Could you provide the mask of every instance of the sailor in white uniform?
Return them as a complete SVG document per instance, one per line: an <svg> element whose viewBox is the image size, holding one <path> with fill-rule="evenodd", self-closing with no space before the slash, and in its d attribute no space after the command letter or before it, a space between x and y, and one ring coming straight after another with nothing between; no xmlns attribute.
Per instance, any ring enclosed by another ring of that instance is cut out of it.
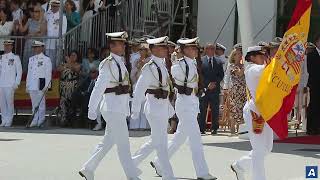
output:
<svg viewBox="0 0 320 180"><path fill-rule="evenodd" d="M184 56L183 58L177 60L177 61L171 68L171 72L174 82L174 86L177 93L177 97L175 105L176 113L179 120L178 128L174 135L173 139L169 143L168 152L170 158L188 138L189 140L190 148L192 153L192 157L194 166L196 171L197 179L202 180L216 180L217 178L209 174L209 170L204 156L202 141L199 127L197 119L198 113L200 112L199 107L199 100L198 96L200 92L198 88L199 74L198 74L196 58L198 55L199 37L191 39L182 39L178 40L178 43ZM156 157L153 165L159 175L163 174L162 173L158 157Z"/></svg>
<svg viewBox="0 0 320 180"><path fill-rule="evenodd" d="M138 80L134 91L132 105L132 119L136 119L139 115L141 105L145 98L146 98L144 109L145 114L151 127L151 139L145 144L134 154L133 159L136 165L138 165L149 155L155 150L157 154L162 171L162 179L167 180L175 180L170 162L169 161L167 146L168 146L167 139L167 133L168 119L174 115L174 110L168 98L170 90L170 79L168 71L165 64L165 58L168 54L167 43L168 45L168 36L152 39L147 39L152 54L151 59L142 69L141 75Z"/></svg>
<svg viewBox="0 0 320 180"><path fill-rule="evenodd" d="M125 54L125 43L128 36L126 32L117 32L113 33L107 33L111 53L109 57L102 61L99 66L99 75L90 97L88 115L88 119L95 120L97 117L97 109L100 102L100 111L107 125L104 138L97 146L94 152L88 161L83 166L79 173L83 177L87 180L94 180L94 172L99 164L100 162L113 146L113 145L117 145L117 149L119 158L125 173L128 180L139 180L138 175L140 173L134 164L131 158L128 127L127 126L126 117L130 115L129 111L130 85L129 74L125 65L124 52Z"/></svg>
<svg viewBox="0 0 320 180"><path fill-rule="evenodd" d="M238 180L245 180L244 172L252 170L252 180L266 180L265 169L264 164L265 156L271 152L273 145L273 131L267 123L265 122L258 125L255 120L261 119L262 118L255 104L255 97L256 91L259 81L264 69L267 58L265 52L261 46L254 46L248 48L247 54L245 58L248 63L245 72L245 77L248 90L248 96L250 96L244 107L243 112L243 116L248 129L250 142L252 147L252 151L248 155L244 156L239 160L235 162L231 165L231 169L235 172ZM260 130L260 134L253 130Z"/></svg>
<svg viewBox="0 0 320 180"><path fill-rule="evenodd" d="M18 87L20 83L22 74L22 70L21 63L19 56L16 55L12 53L13 46L14 42L14 40L5 40L3 41L4 49L4 53L0 58L0 100L1 118L1 122L2 120L0 127L10 127L12 124L14 112L14 92Z"/></svg>
<svg viewBox="0 0 320 180"><path fill-rule="evenodd" d="M52 64L50 58L43 54L45 44L40 41L33 41L32 46L35 55L29 58L27 78L26 81L26 90L30 95L32 103L32 107L33 113L39 104L39 108L34 117L30 125L31 128L36 126L41 127L45 120L46 105L45 102L45 93L51 84L52 72Z"/></svg>

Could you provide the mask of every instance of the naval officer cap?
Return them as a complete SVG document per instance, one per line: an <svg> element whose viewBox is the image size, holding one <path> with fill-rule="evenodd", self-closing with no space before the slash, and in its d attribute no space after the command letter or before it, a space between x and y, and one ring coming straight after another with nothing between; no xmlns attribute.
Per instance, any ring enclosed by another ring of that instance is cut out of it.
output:
<svg viewBox="0 0 320 180"><path fill-rule="evenodd" d="M177 42L179 46L199 46L199 41L200 41L199 37L198 37L191 39L185 38L179 39Z"/></svg>
<svg viewBox="0 0 320 180"><path fill-rule="evenodd" d="M106 33L107 37L112 41L127 41L128 35L126 31L122 31L124 32L116 32L110 33Z"/></svg>
<svg viewBox="0 0 320 180"><path fill-rule="evenodd" d="M13 45L14 44L14 40L4 40L3 43L3 45Z"/></svg>
<svg viewBox="0 0 320 180"><path fill-rule="evenodd" d="M146 42L151 46L166 46L168 45L169 37L167 36L165 36L163 37L151 39L147 39Z"/></svg>
<svg viewBox="0 0 320 180"><path fill-rule="evenodd" d="M249 57L253 55L265 55L266 53L263 48L262 46L251 46L253 47L249 47L247 51L247 53L245 57L246 62L247 61L250 61Z"/></svg>
<svg viewBox="0 0 320 180"><path fill-rule="evenodd" d="M43 43L43 42L35 40L35 41L32 42L32 47L41 47L46 45Z"/></svg>
<svg viewBox="0 0 320 180"><path fill-rule="evenodd" d="M60 6L60 0L51 0L50 5L56 6Z"/></svg>
<svg viewBox="0 0 320 180"><path fill-rule="evenodd" d="M242 43L238 43L234 45L233 48L234 49L238 49L242 50Z"/></svg>
<svg viewBox="0 0 320 180"><path fill-rule="evenodd" d="M219 43L216 43L216 49L219 49L225 51L226 49L227 48L223 45Z"/></svg>
<svg viewBox="0 0 320 180"><path fill-rule="evenodd" d="M279 47L283 39L279 37L275 37L277 38L274 38L272 42L269 43L269 46L272 47Z"/></svg>

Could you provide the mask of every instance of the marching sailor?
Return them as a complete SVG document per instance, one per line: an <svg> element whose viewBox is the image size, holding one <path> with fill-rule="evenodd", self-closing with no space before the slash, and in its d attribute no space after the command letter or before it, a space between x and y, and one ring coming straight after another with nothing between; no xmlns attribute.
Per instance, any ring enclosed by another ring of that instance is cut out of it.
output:
<svg viewBox="0 0 320 180"><path fill-rule="evenodd" d="M46 105L45 100L45 94L51 84L52 72L52 64L50 58L43 54L45 44L40 41L33 41L32 46L35 55L29 58L27 78L26 81L26 91L30 94L32 105L32 110L35 114L33 119L29 127L37 127L35 126L41 127L45 120ZM37 112L34 111L38 108Z"/></svg>
<svg viewBox="0 0 320 180"><path fill-rule="evenodd" d="M244 107L243 112L243 117L249 133L249 137L252 149L248 155L244 156L237 161L232 164L231 168L235 173L238 180L245 180L244 173L252 168L252 180L266 180L265 170L264 163L265 156L271 152L273 145L273 131L270 127L265 121L260 114L255 104L255 96L257 87L261 76L265 67L267 57L265 54L265 52L261 46L254 46L248 48L247 54L245 58L248 63L245 72L245 77L248 90L248 99Z"/></svg>
<svg viewBox="0 0 320 180"><path fill-rule="evenodd" d="M97 109L100 102L100 111L107 125L106 132L102 141L97 146L93 154L87 162L83 166L79 173L83 177L87 180L94 180L94 172L100 162L113 146L113 145L117 145L118 155L126 176L128 180L139 180L138 175L139 171L135 166L131 158L128 127L127 126L126 117L130 115L129 111L130 85L129 73L126 67L124 58L125 48L125 43L128 36L126 32L117 32L113 33L107 33L109 44L110 42L110 56L101 62L99 66L99 74L90 98L89 105L88 118L94 121L97 117Z"/></svg>
<svg viewBox="0 0 320 180"><path fill-rule="evenodd" d="M197 63L195 58L198 56L198 47L199 37L192 39L182 39L178 40L178 43L184 56L183 58L177 60L177 62L172 66L171 70L172 76L174 80L174 86L177 93L177 97L175 107L176 111L179 121L178 127L171 142L169 142L168 152L170 158L186 140L189 139L190 148L192 153L192 157L194 166L196 171L197 179L202 180L216 180L217 178L209 174L209 170L204 156L202 141L199 126L197 120L198 113L200 112L199 107L199 98L196 96L201 92L198 88L199 78L199 74L197 68ZM156 157L154 162L152 162L157 174L162 175L158 157Z"/></svg>
<svg viewBox="0 0 320 180"><path fill-rule="evenodd" d="M168 36L147 40L152 54L151 59L143 68L140 76L138 80L133 94L132 113L132 119L136 119L139 115L141 104L144 100L146 98L144 109L145 114L151 127L151 139L145 144L134 154L133 159L136 165L138 165L149 155L155 150L159 159L159 164L161 165L162 173L162 179L167 180L175 180L173 172L169 160L167 146L168 146L167 137L167 131L168 119L174 115L174 110L168 98L170 90L170 79L169 74L166 68L165 59L168 54L167 43L168 45Z"/></svg>
<svg viewBox="0 0 320 180"><path fill-rule="evenodd" d="M14 112L14 92L18 87L20 83L22 74L22 70L21 63L19 56L16 55L12 53L13 46L14 42L14 40L5 40L3 41L4 49L4 53L0 58L0 100L1 118L2 122L0 126L1 127L10 127L12 124Z"/></svg>

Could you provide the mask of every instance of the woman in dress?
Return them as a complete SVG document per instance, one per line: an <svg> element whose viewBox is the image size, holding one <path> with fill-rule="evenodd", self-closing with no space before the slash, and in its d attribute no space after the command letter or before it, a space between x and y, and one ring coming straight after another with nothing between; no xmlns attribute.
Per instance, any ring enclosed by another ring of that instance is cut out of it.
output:
<svg viewBox="0 0 320 180"><path fill-rule="evenodd" d="M61 123L60 121L61 126L71 125L71 119L70 114L71 116L72 112L71 100L73 92L77 89L79 81L79 75L81 67L80 63L78 62L79 60L79 56L77 52L76 51L72 51L69 55L65 57L65 63L60 65L58 68L58 72L59 70L61 74L60 81L60 97L61 119Z"/></svg>
<svg viewBox="0 0 320 180"><path fill-rule="evenodd" d="M65 10L67 21L67 32L78 25L79 23L80 25L81 18L80 13L76 11L77 9L76 4L71 0L67 0L65 3Z"/></svg>
<svg viewBox="0 0 320 180"><path fill-rule="evenodd" d="M246 86L244 72L244 66L242 62L242 54L241 50L236 50L236 49L231 52L229 59L229 65L227 71L228 72L230 72L229 80L225 81L227 82L227 86L229 90L229 108L230 114L229 118L231 135L233 135L238 131L239 125L244 123L243 116L243 108L245 104L246 100Z"/></svg>

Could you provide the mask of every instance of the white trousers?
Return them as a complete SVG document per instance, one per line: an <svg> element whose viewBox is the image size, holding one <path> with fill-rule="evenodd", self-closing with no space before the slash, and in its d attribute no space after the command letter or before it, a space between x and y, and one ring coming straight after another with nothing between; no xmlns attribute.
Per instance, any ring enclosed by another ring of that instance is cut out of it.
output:
<svg viewBox="0 0 320 180"><path fill-rule="evenodd" d="M161 167L162 173L162 178L165 180L171 180L175 179L173 173L173 171L171 165L169 161L168 152L168 145L167 138L168 140L167 131L167 127L168 121L167 119L160 116L154 116L147 114L146 115L147 119L151 127L151 136L150 140L146 143L134 154L133 158L134 162L137 166L155 150L159 159L159 163Z"/></svg>
<svg viewBox="0 0 320 180"><path fill-rule="evenodd" d="M7 126L11 126L12 124L13 117L14 113L14 89L10 87L1 87L0 90L0 104L2 125Z"/></svg>
<svg viewBox="0 0 320 180"><path fill-rule="evenodd" d="M245 171L252 170L252 180L266 180L265 169L264 162L265 164L265 156L269 154L271 151L273 147L273 131L267 123L265 123L263 131L261 134L255 134L252 129L252 117L250 113L250 109L249 109L246 104L243 111L244 115L244 120L249 132L249 137L252 148L252 149L249 154L240 158L236 163L237 166L241 169Z"/></svg>
<svg viewBox="0 0 320 180"><path fill-rule="evenodd" d="M83 166L83 168L91 171L95 171L100 162L113 146L113 145L117 145L117 149L118 155L124 171L128 179L133 178L138 176L138 170L134 164L131 158L130 146L129 141L129 133L127 127L126 119L126 115L121 113L109 112L101 111L102 115L107 124L107 128L106 128L104 137L101 143L98 144L95 149L94 152L90 158Z"/></svg>
<svg viewBox="0 0 320 180"><path fill-rule="evenodd" d="M191 112L176 112L177 116L179 120L178 126L173 138L169 143L168 151L169 157L170 159L173 155L187 139L189 139L189 143L192 155L193 162L197 177L203 177L209 174L209 172L207 164L205 160L203 149L202 141L199 126L197 120L197 113ZM156 165L160 166L158 157L156 157L155 160Z"/></svg>
<svg viewBox="0 0 320 180"><path fill-rule="evenodd" d="M139 117L140 118L135 119L131 119L130 122L130 129L134 130L135 129L147 129L148 127L148 122L144 112L144 107L145 103L142 103L140 112Z"/></svg>
<svg viewBox="0 0 320 180"><path fill-rule="evenodd" d="M33 119L31 125L35 125L40 126L45 120L46 107L46 103L45 96L43 98L43 92L41 91L35 90L31 90L29 93L31 98L32 106L32 111L34 112L37 105L38 107L39 103L39 102L41 103L40 104L39 108L36 114L35 114ZM41 99L42 98L42 100Z"/></svg>
<svg viewBox="0 0 320 180"><path fill-rule="evenodd" d="M306 116L306 112L304 107L303 106L308 102L305 102L305 96L303 92L303 90L299 90L301 91L297 91L296 98L295 97L295 102L294 109L295 107L294 116L297 120L300 118L302 118L300 119L302 123L302 128L305 132L306 130L306 122L307 124ZM299 116L300 114L300 117Z"/></svg>

